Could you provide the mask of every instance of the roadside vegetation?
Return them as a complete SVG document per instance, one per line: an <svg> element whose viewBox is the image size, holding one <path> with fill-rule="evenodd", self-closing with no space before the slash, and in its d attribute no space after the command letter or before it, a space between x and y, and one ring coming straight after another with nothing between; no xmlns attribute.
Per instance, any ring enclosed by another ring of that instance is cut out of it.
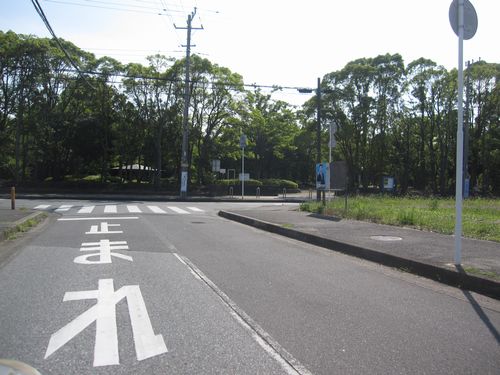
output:
<svg viewBox="0 0 500 375"><path fill-rule="evenodd" d="M320 79L321 97L313 96L300 107L275 98L274 91L296 92L295 88L276 87L272 89L246 84L243 76L194 53L190 59L191 74L188 131L188 190L216 185L220 177L238 176L241 170L240 135L246 134L245 169L251 179L261 181L264 186L292 189L284 180L296 182L303 188L315 186L315 161L328 159L329 123L337 123L332 160L345 161L348 167L349 188L369 192L374 188L382 188L384 177L394 177L400 195L415 191L445 197L452 194L455 183L457 105L457 69L450 70L425 57L406 62L399 53L360 58L349 62L339 70L328 72ZM185 60L158 54L147 57L147 63L123 63L109 56L98 57L68 41L58 40L85 73L85 79L75 70L54 40L0 30L0 185L35 188L100 189L99 184L117 191L121 189L147 189L179 191L180 184L185 86ZM468 69L468 165L471 191L480 196L500 196L500 64L496 62L476 61ZM228 174L213 172L215 159ZM322 108L320 128L317 135L318 104Z"/></svg>
<svg viewBox="0 0 500 375"><path fill-rule="evenodd" d="M409 227L446 234L453 234L455 222L455 200L451 198L424 198L402 197L372 196L365 196L349 197L347 201L347 211L345 207L345 201L343 197L335 198L324 205L320 202L306 202L301 204L300 210L348 219L374 222L384 224ZM464 200L462 217L463 233L464 237L500 242L500 199L491 199L475 198Z"/></svg>
<svg viewBox="0 0 500 375"><path fill-rule="evenodd" d="M15 226L4 231L2 235L7 240L12 240L16 239L19 235L28 231L32 228L37 226L40 222L47 218L47 214L42 213L37 216L33 218L29 219L21 224Z"/></svg>

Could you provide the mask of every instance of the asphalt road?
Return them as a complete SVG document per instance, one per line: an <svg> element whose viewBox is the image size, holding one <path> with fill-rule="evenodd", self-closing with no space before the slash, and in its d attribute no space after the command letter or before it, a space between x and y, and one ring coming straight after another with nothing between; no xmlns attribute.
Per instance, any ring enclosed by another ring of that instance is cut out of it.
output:
<svg viewBox="0 0 500 375"><path fill-rule="evenodd" d="M44 374L140 374L163 373L188 374L284 374L298 373L331 374L497 374L500 367L500 304L496 301L326 250L266 233L217 217L217 209L229 209L233 203L88 202L20 201L17 205L55 212L51 222L12 246L18 246L17 255L0 268L0 357L17 359L29 363ZM254 208L260 204L246 204L242 207Z"/></svg>

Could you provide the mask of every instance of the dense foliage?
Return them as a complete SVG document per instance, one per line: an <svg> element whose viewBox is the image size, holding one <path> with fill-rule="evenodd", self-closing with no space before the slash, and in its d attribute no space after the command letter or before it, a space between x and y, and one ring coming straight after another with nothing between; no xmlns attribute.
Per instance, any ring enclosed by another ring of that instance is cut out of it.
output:
<svg viewBox="0 0 500 375"><path fill-rule="evenodd" d="M103 182L113 175L124 181L128 178L142 179L157 187L167 178L176 181L180 173L184 90L184 61L158 55L149 57L147 66L138 64L124 65L109 57L98 58L66 41L61 42L85 74L80 75L71 65L53 40L9 32L0 32L0 178L22 183L50 179L58 182L68 176L98 175ZM379 185L384 175L394 176L403 193L410 188L446 195L452 192L455 173L456 103L456 70L448 71L430 60L420 59L405 66L400 55L385 55L352 61L341 70L327 74L321 82L323 160L327 159L328 122L336 121L339 127L334 158L348 162L351 185L367 188ZM211 160L220 159L222 168L239 173L241 153L238 140L242 133L247 134L248 144L245 153L245 170L255 179L286 179L305 184L314 183L316 101L315 97L298 109L255 88L247 90L240 75L197 56L193 56L191 65L188 156L191 182L201 185L212 183L216 177L211 168ZM478 192L499 194L500 178L500 89L498 84L500 65L479 61L470 68L469 119L469 170L472 184ZM131 170L137 165L146 167L139 173Z"/></svg>

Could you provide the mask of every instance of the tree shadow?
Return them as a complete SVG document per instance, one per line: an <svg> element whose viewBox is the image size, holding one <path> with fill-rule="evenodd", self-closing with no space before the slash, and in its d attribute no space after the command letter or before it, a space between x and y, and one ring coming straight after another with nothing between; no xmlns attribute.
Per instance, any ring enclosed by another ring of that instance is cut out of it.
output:
<svg viewBox="0 0 500 375"><path fill-rule="evenodd" d="M471 305L479 317L483 322L494 337L499 345L500 343L500 334L489 318L470 292L466 290L460 289ZM461 265L455 265L456 269L461 273L466 273Z"/></svg>

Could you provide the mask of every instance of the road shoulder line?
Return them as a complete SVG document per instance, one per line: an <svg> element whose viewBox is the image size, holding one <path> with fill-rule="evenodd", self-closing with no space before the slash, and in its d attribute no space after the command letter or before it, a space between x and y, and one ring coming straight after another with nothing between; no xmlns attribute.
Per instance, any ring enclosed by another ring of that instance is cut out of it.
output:
<svg viewBox="0 0 500 375"><path fill-rule="evenodd" d="M288 352L248 315L240 308L201 271L187 258L176 253L172 253L178 258L180 262L186 265L192 273L198 275L199 279L205 283L209 288L213 290L216 294L228 308L231 314L240 325L251 333L252 337L271 357L277 361L287 374L302 375L312 375L312 373Z"/></svg>

